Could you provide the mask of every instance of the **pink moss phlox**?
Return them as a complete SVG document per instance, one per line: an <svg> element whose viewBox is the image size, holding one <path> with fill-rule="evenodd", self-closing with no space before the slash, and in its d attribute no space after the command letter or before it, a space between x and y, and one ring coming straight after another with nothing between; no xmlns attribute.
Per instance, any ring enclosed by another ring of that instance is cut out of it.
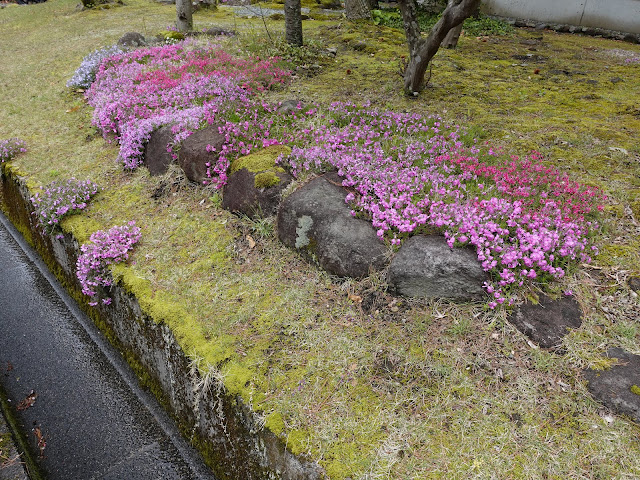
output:
<svg viewBox="0 0 640 480"><path fill-rule="evenodd" d="M353 207L369 216L380 237L386 237L394 244L400 244L408 235L422 231L440 230L444 234L450 246L472 245L484 270L490 272L493 280L484 286L491 297L488 306L493 308L509 299L511 289L541 276L561 278L569 261L589 262L596 249L588 246L588 239L599 226L588 218L603 198L600 191L571 181L555 168L543 166L538 152L522 160L513 158L506 162L493 150L483 152L476 144L466 148L462 141L463 130L456 126L446 126L440 118L356 108L350 104L333 104L329 111L332 119L312 131L292 149L292 155L285 160L296 176L305 171L334 169L345 178L343 185L354 188L357 193L348 195L346 199Z"/></svg>
<svg viewBox="0 0 640 480"><path fill-rule="evenodd" d="M286 81L288 73L274 67L273 60L241 60L215 48L194 48L188 41L173 45L149 48L115 56L102 63L87 97L96 108L94 122L105 136L114 133L121 145L120 158L126 168L137 168L151 133L162 125L171 125L176 145L204 124L216 125L225 140L208 170L208 182L220 189L226 182L231 160L272 144L290 144L293 154L280 160L296 176L308 171L336 170L346 180L342 183L356 191L345 198L352 208L369 217L379 236L397 245L411 234L434 230L443 232L450 246L473 245L484 269L493 277L484 287L491 296L490 308L509 300L512 288L540 277L562 278L570 261L589 262L596 249L588 241L599 226L591 218L604 198L599 190L579 185L555 168L545 166L541 155L535 152L523 159L506 157L504 152L469 141L464 128L446 124L440 117L385 111L338 101L324 110L316 105L283 114L275 107L256 100L250 93Z"/></svg>
<svg viewBox="0 0 640 480"><path fill-rule="evenodd" d="M53 182L45 187L42 192L37 192L31 199L38 225L44 233L50 234L57 230L60 222L63 218L85 208L88 202L98 191L98 186L90 181L79 181L74 178L72 178L63 183L59 182Z"/></svg>
<svg viewBox="0 0 640 480"><path fill-rule="evenodd" d="M81 285L83 294L93 297L89 305L97 305L98 289L110 287L113 281L109 269L110 265L125 261L129 258L129 253L141 237L141 229L135 226L135 222L132 221L122 226L115 226L106 231L97 231L90 236L90 243L81 245L81 254L77 261L76 274ZM109 304L111 300L106 298L102 300L105 305Z"/></svg>
<svg viewBox="0 0 640 480"><path fill-rule="evenodd" d="M0 140L0 163L11 161L14 157L21 153L27 152L26 144L23 140L16 138L11 138L4 140Z"/></svg>
<svg viewBox="0 0 640 480"><path fill-rule="evenodd" d="M247 103L251 93L271 88L288 80L290 73L275 66L276 59L244 59L233 56L216 46L197 47L190 40L176 44L146 48L111 56L102 62L96 74L96 79L86 94L89 103L95 108L93 123L107 139L113 134L121 146L119 158L127 169L135 169L141 162L144 146L153 131L163 125L171 125L176 145L205 122L222 121L222 114L231 111L233 105Z"/></svg>

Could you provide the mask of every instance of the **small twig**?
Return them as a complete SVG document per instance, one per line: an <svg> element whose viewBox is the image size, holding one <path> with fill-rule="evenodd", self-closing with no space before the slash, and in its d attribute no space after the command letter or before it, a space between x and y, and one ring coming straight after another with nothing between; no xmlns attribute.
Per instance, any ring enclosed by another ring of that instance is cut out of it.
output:
<svg viewBox="0 0 640 480"><path fill-rule="evenodd" d="M335 394L344 380L344 376L341 376L337 383L333 388L320 403L310 410L310 414L314 415L320 412L329 401ZM324 384L323 389L328 383L328 379Z"/></svg>
<svg viewBox="0 0 640 480"><path fill-rule="evenodd" d="M429 67L429 75L425 82L425 88L429 83L430 79L432 75L432 72L433 64L434 63L430 62Z"/></svg>
<svg viewBox="0 0 640 480"><path fill-rule="evenodd" d="M262 8L260 4L258 4L260 11L260 15L262 19L265 29L271 43L273 44L273 40L268 29L263 11L262 12Z"/></svg>

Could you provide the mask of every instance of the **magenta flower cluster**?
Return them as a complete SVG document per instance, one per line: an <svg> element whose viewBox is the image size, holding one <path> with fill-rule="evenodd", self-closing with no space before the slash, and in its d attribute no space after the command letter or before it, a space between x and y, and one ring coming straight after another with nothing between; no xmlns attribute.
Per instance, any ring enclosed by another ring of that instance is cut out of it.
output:
<svg viewBox="0 0 640 480"><path fill-rule="evenodd" d="M272 145L293 142L296 138L296 131L302 119L295 115L281 115L277 110L278 106L247 99L234 105L234 111L226 116L227 120L220 122L220 118L205 116L205 120L210 124L218 124L219 133L225 136L225 141L219 152L214 152L216 160L213 164L207 164L207 183L221 189L226 183L230 163L236 158L247 155L256 149L260 149ZM213 148L209 146L208 151L213 152Z"/></svg>
<svg viewBox="0 0 640 480"><path fill-rule="evenodd" d="M579 185L554 168L542 166L538 153L523 160L514 157L507 162L498 152L473 145L466 147L462 141L463 131L459 127L446 125L437 117L425 117L415 114L387 112L338 103L331 105L325 124L300 132L290 157L282 160L297 175L305 171L335 169L344 178L343 185L356 190L345 199L354 206L353 215L363 211L371 220L379 235L398 245L408 235L428 231L442 231L450 246L472 245L485 271L490 272L493 280L484 286L492 298L487 305L492 308L511 299L509 291L526 281L543 276L562 278L569 260L590 261L597 248L589 246L589 238L599 226L589 217L603 198L598 190Z"/></svg>
<svg viewBox="0 0 640 480"><path fill-rule="evenodd" d="M120 159L126 168L133 169L140 165L145 145L153 131L163 125L171 125L176 145L206 122L220 121L233 111L235 104L246 104L252 93L286 82L290 73L275 66L276 59L242 59L231 55L216 46L198 47L192 42L186 41L171 45L146 48L112 56L101 63L94 82L86 94L89 103L95 107L93 123L107 139L112 134L120 144Z"/></svg>
<svg viewBox="0 0 640 480"><path fill-rule="evenodd" d="M12 139L0 140L0 163L11 161L18 154L26 152L26 144L23 140L16 138L10 138Z"/></svg>
<svg viewBox="0 0 640 480"><path fill-rule="evenodd" d="M82 287L82 292L92 298L90 305L94 306L98 304L98 289L107 288L114 284L109 270L110 265L125 261L129 258L129 253L141 237L141 229L132 221L122 226L115 226L106 231L97 231L90 236L90 243L81 245L81 254L77 260L76 275ZM111 299L107 297L102 299L102 303L106 305L111 304Z"/></svg>
<svg viewBox="0 0 640 480"><path fill-rule="evenodd" d="M40 192L36 193L31 199L38 225L44 234L50 234L57 230L60 222L63 218L87 207L87 203L98 191L98 186L90 181L80 181L72 178L64 182L53 182L47 186Z"/></svg>

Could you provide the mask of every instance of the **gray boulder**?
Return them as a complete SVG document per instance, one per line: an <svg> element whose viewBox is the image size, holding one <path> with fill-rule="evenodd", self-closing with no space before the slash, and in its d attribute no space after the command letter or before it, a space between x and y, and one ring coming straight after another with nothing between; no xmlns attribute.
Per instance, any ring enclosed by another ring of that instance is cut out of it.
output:
<svg viewBox="0 0 640 480"><path fill-rule="evenodd" d="M465 301L480 299L486 295L482 286L487 277L480 264L475 253L469 248L450 248L443 236L435 235L419 235L410 238L404 243L391 262L388 278L390 286L398 294L410 297L431 298L447 298Z"/></svg>
<svg viewBox="0 0 640 480"><path fill-rule="evenodd" d="M619 360L619 364L607 370L585 370L584 375L588 382L588 390L594 397L616 413L627 415L636 422L640 422L640 356L629 353L619 348L613 348L608 351L608 356Z"/></svg>
<svg viewBox="0 0 640 480"><path fill-rule="evenodd" d="M165 125L154 131L151 135L149 140L145 146L143 163L148 169L151 175L161 175L167 172L169 166L173 161L173 157L167 150L168 145L173 141L173 135L171 131L172 125Z"/></svg>
<svg viewBox="0 0 640 480"><path fill-rule="evenodd" d="M526 303L517 308L509 317L509 321L528 337L543 348L556 349L561 345L563 337L567 335L572 328L579 328L582 323L580 305L571 297L565 297L555 300L541 294L538 304ZM561 349L557 353L563 353Z"/></svg>
<svg viewBox="0 0 640 480"><path fill-rule="evenodd" d="M282 115L286 115L299 112L305 108L305 103L299 100L291 99L282 102L277 108L277 112Z"/></svg>
<svg viewBox="0 0 640 480"><path fill-rule="evenodd" d="M213 166L218 159L221 149L225 142L225 136L219 133L219 125L211 125L203 129L196 131L181 143L180 150L178 157L178 163L185 173L186 177L190 180L201 184L208 179L207 174L208 164ZM213 151L208 151L207 146L211 145Z"/></svg>
<svg viewBox="0 0 640 480"><path fill-rule="evenodd" d="M281 203L278 214L277 227L279 239L286 245L299 251L309 258L314 259L324 270L339 276L356 278L366 276L372 271L384 268L386 264L385 255L387 250L385 244L377 237L376 232L370 222L352 217L349 206L344 202L348 191L341 186L341 178L336 174L328 174L315 179L292 194Z"/></svg>
<svg viewBox="0 0 640 480"><path fill-rule="evenodd" d="M118 41L117 44L121 46L130 47L138 47L146 45L147 43L144 37L140 33L136 32L128 32L121 37Z"/></svg>
<svg viewBox="0 0 640 480"><path fill-rule="evenodd" d="M233 30L226 29L219 27L212 27L208 29L207 29L203 32L205 35L212 36L235 36L236 32Z"/></svg>

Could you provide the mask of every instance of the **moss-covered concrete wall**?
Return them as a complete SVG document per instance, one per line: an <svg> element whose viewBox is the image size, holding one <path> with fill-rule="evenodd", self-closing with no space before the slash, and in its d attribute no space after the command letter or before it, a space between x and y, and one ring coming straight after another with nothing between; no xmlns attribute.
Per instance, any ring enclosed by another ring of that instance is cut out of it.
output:
<svg viewBox="0 0 640 480"><path fill-rule="evenodd" d="M116 286L112 287L109 293L113 300L110 305L89 306L75 275L75 266L79 252L79 242L69 233L59 236L42 235L36 228L30 201L30 193L26 180L8 164L2 164L0 195L0 208L35 249L65 288L87 314L123 354L144 385L149 388L174 418L183 434L203 455L207 463L221 480L230 479L282 479L289 480L320 479L325 477L323 470L312 460L298 457L287 451L282 441L245 405L240 397L228 393L224 386L219 372L213 370L204 376L182 350L168 327L143 313L137 300L128 287L125 275L121 275Z"/></svg>

